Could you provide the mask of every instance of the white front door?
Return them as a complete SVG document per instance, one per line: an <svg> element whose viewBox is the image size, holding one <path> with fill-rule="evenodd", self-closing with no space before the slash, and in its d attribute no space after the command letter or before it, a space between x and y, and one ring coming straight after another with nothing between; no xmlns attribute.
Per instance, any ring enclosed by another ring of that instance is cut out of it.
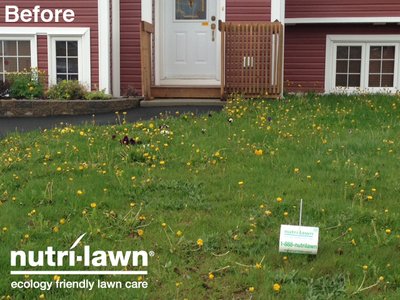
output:
<svg viewBox="0 0 400 300"><path fill-rule="evenodd" d="M220 35L218 29L219 12L218 8L220 0L160 0L159 15L160 19L159 36L158 42L160 43L159 52L159 85L190 85L194 86L211 85L220 85Z"/></svg>

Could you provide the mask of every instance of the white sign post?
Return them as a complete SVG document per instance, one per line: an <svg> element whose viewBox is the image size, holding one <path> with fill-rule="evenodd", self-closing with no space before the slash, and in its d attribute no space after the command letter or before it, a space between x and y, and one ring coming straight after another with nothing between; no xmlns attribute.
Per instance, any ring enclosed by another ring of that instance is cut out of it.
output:
<svg viewBox="0 0 400 300"><path fill-rule="evenodd" d="M300 211L299 226L287 225L281 225L280 237L279 246L279 252L283 252L305 254L309 254L316 255L318 251L319 237L319 227L310 227L302 226L301 222L302 220L302 212L303 200L301 200L300 207Z"/></svg>

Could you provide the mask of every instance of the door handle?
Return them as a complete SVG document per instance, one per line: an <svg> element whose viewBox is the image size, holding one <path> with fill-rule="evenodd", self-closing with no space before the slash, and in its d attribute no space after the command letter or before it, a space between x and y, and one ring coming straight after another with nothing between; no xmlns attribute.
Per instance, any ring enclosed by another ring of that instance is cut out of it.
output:
<svg viewBox="0 0 400 300"><path fill-rule="evenodd" d="M211 23L212 37L212 42L216 41L215 40L216 25L214 22L212 25Z"/></svg>

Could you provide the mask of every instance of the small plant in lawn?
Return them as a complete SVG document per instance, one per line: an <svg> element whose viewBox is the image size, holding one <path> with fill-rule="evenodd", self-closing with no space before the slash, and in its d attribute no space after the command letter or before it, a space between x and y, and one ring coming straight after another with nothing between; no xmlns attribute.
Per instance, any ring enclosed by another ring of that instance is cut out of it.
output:
<svg viewBox="0 0 400 300"><path fill-rule="evenodd" d="M87 90L85 86L82 85L79 81L75 80L63 80L61 81L55 85L51 86L49 90L47 92L47 98L57 100L77 100L84 99L85 95L87 94Z"/></svg>

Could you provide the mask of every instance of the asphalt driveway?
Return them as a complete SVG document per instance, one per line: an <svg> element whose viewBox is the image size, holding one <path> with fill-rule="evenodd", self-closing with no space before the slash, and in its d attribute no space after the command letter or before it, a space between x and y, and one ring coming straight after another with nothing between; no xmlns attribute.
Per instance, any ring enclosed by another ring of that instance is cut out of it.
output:
<svg viewBox="0 0 400 300"><path fill-rule="evenodd" d="M37 118L0 118L0 138L1 138L12 132L23 132L36 130L51 129L61 123L66 123L74 125L81 125L93 122L93 115L84 115L82 116L60 116ZM219 106L179 106L177 107L150 107L136 108L131 110L127 110L126 120L129 122L134 122L142 120L147 120L158 117L162 113L166 113L175 114L176 110L181 113L190 112L197 114L202 114L215 111L219 111L223 108ZM97 125L101 125L116 124L116 117L115 113L108 113L106 114L100 114L95 116L94 118Z"/></svg>

